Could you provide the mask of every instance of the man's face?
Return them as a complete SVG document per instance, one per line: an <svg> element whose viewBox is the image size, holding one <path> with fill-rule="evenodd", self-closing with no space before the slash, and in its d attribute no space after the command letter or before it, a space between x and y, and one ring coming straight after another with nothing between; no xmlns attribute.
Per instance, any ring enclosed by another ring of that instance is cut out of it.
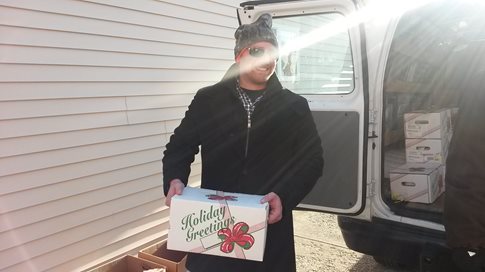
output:
<svg viewBox="0 0 485 272"><path fill-rule="evenodd" d="M241 82L248 83L252 85L264 86L275 70L277 55L277 50L270 42L257 42L243 49L236 58L236 61L239 65L241 74L240 77Z"/></svg>

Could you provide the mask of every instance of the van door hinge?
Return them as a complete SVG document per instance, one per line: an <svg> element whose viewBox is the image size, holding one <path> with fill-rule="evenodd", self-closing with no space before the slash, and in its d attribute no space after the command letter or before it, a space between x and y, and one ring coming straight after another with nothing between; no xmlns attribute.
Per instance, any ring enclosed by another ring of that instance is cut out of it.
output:
<svg viewBox="0 0 485 272"><path fill-rule="evenodd" d="M368 184L367 182L367 195L366 193L367 198L369 198L375 196L376 186L376 182L375 180L371 180Z"/></svg>

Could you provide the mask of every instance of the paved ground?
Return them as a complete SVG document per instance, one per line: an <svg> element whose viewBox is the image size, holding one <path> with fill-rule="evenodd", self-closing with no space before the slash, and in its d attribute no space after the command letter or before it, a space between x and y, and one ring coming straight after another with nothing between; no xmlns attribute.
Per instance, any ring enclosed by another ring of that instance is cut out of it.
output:
<svg viewBox="0 0 485 272"><path fill-rule="evenodd" d="M411 272L411 270L401 270L386 268L375 262L372 257L358 253L347 248L342 238L336 220L336 216L322 213L301 211L294 211L295 238L297 261L297 268L298 272L345 272L349 271L356 272Z"/></svg>

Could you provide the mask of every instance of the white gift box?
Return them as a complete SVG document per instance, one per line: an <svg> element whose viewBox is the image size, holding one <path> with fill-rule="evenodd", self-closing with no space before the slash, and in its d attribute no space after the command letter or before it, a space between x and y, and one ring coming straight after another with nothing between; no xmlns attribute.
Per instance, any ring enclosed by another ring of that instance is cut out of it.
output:
<svg viewBox="0 0 485 272"><path fill-rule="evenodd" d="M433 112L419 111L407 113L404 114L404 129L406 138L424 138L431 139L429 138L440 139L447 139L449 138L448 134L451 128L451 113L450 109L444 109Z"/></svg>
<svg viewBox="0 0 485 272"><path fill-rule="evenodd" d="M443 166L437 163L408 163L390 171L391 188L391 192L393 200L407 201L411 202L428 203L434 202L444 191L444 179Z"/></svg>
<svg viewBox="0 0 485 272"><path fill-rule="evenodd" d="M261 204L260 201L264 196L232 193L196 188L185 187L182 195L175 195L171 200L170 217L170 225L167 248L174 250L252 260L259 261L263 260L267 229L268 203Z"/></svg>
<svg viewBox="0 0 485 272"><path fill-rule="evenodd" d="M425 162L432 161L444 164L448 153L449 139L427 139L424 138L420 139L405 139L406 153L406 162L417 163L421 163Z"/></svg>

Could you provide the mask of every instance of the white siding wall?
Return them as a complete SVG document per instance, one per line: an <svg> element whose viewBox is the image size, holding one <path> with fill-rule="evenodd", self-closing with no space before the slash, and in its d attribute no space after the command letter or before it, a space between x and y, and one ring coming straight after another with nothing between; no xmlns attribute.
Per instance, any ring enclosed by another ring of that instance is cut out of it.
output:
<svg viewBox="0 0 485 272"><path fill-rule="evenodd" d="M219 80L232 62L233 33L237 23L235 8L240 0L0 0L0 271L76 271L86 269L166 237L168 225L168 209L163 205L161 167L162 152L169 137L180 121L196 90ZM197 185L200 179L200 160L196 161L191 176L191 183Z"/></svg>

